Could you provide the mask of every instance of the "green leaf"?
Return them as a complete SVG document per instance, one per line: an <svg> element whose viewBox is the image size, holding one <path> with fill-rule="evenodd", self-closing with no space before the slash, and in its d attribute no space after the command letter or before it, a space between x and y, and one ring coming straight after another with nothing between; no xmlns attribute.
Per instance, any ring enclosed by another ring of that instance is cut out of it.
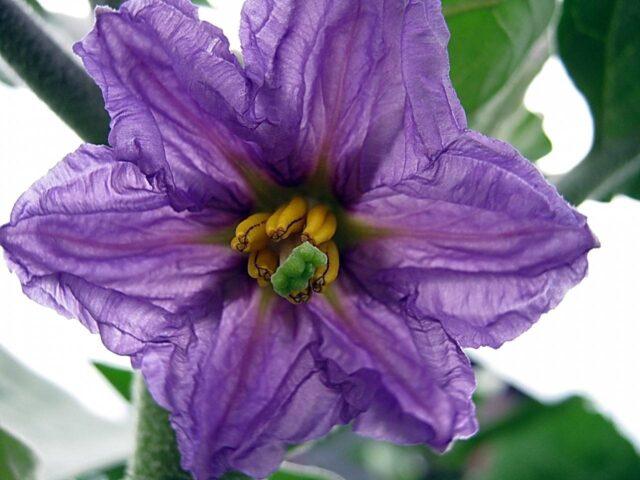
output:
<svg viewBox="0 0 640 480"><path fill-rule="evenodd" d="M3 480L35 480L35 475L37 462L35 456L29 448L20 441L6 431L0 428L0 478Z"/></svg>
<svg viewBox="0 0 640 480"><path fill-rule="evenodd" d="M89 0L90 4L94 8L99 5L106 6L108 6L114 9L118 9L120 6L125 0Z"/></svg>
<svg viewBox="0 0 640 480"><path fill-rule="evenodd" d="M125 477L126 471L126 463L121 463L111 467L109 467L99 470L94 471L77 476L74 480L121 480Z"/></svg>
<svg viewBox="0 0 640 480"><path fill-rule="evenodd" d="M542 127L542 117L530 112L523 105L506 117L504 121L496 125L495 129L492 135L498 138L507 139L527 158L532 159L538 159L551 152L551 143L544 133Z"/></svg>
<svg viewBox="0 0 640 480"><path fill-rule="evenodd" d="M344 478L331 471L319 467L295 464L290 462L283 462L283 463L279 470L268 479L273 480L344 480Z"/></svg>
<svg viewBox="0 0 640 480"><path fill-rule="evenodd" d="M526 90L549 56L550 51L549 30L554 14L555 0L443 0L443 9L451 34L449 50L451 62L451 74L453 83L467 114L471 128L512 143L526 156L534 160L549 152L550 144L534 114L529 113L522 104ZM514 117L518 122L514 126Z"/></svg>
<svg viewBox="0 0 640 480"><path fill-rule="evenodd" d="M443 9L451 34L449 49L452 80L463 105L468 113L472 114L496 94L509 80L523 62L536 42L546 30L552 18L555 4L554 0L443 0Z"/></svg>
<svg viewBox="0 0 640 480"><path fill-rule="evenodd" d="M636 478L640 469L640 458L630 443L619 434L611 423L596 412L592 411L583 399L573 398L556 405L548 406L539 404L523 417L492 434L478 439L463 479L490 480L516 479L523 480L555 479L606 480L625 480Z"/></svg>
<svg viewBox="0 0 640 480"><path fill-rule="evenodd" d="M12 0L0 0L0 53L4 59L35 93L74 130L85 140L94 143L106 143L109 129L109 119L104 107L102 96L98 88L77 62L71 57L71 53L63 50L58 44L51 39L39 24L37 19L30 16Z"/></svg>
<svg viewBox="0 0 640 480"><path fill-rule="evenodd" d="M579 203L588 197L607 200L617 193L625 193L640 199L640 81L640 3L636 0L565 0L558 33L560 55L576 85L586 98L594 119L595 130L593 150L577 167L562 178L558 186L562 193L572 202Z"/></svg>
<svg viewBox="0 0 640 480"><path fill-rule="evenodd" d="M94 469L121 462L127 457L132 449L132 422L128 420L120 422L107 421L90 412L74 398L56 386L38 376L10 357L4 350L0 348L0 420L3 426L13 432L30 445L40 460L44 478L66 478Z"/></svg>
<svg viewBox="0 0 640 480"><path fill-rule="evenodd" d="M119 368L99 362L93 362L95 367L120 394L125 399L128 401L132 401L132 387L134 375L132 370L128 370Z"/></svg>

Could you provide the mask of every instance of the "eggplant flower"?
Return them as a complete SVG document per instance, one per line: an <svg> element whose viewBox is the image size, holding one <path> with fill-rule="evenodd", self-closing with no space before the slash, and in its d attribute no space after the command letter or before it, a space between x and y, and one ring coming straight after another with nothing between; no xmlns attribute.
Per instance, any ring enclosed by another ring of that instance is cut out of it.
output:
<svg viewBox="0 0 640 480"><path fill-rule="evenodd" d="M0 231L0 243L27 296L85 324L115 353L130 356L134 367L140 369L155 400L170 412L184 466L198 479L217 478L231 469L262 478L278 467L286 446L322 436L337 424L350 424L358 434L402 444L426 444L441 452L455 439L472 435L477 429L473 405L474 375L461 347L498 346L525 331L587 273L586 252L598 245L582 216L569 206L526 159L510 146L470 130L449 78L448 35L439 0L246 0L241 21L242 62L232 52L220 29L198 20L197 11L187 0L131 0L116 11L98 8L95 27L74 49L102 90L111 121L109 146L83 145L19 198L8 223Z"/></svg>

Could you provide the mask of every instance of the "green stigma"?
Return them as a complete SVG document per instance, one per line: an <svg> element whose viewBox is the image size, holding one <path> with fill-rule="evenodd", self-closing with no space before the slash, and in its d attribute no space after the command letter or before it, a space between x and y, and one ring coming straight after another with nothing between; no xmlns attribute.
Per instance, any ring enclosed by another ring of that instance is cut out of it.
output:
<svg viewBox="0 0 640 480"><path fill-rule="evenodd" d="M274 291L279 295L286 298L291 294L306 289L317 268L327 264L327 256L320 250L307 241L293 249L285 261L281 263L277 270L271 277L271 281Z"/></svg>

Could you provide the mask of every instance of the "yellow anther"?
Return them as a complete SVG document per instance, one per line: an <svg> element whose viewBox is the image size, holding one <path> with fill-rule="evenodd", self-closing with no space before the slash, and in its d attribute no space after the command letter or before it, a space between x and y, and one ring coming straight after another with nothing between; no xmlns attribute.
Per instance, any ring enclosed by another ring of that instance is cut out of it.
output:
<svg viewBox="0 0 640 480"><path fill-rule="evenodd" d="M276 270L278 266L278 258L277 254L267 248L259 251L252 252L249 258L248 265L248 272L251 277L257 280L260 286L263 287L270 285L270 280L271 276Z"/></svg>
<svg viewBox="0 0 640 480"><path fill-rule="evenodd" d="M287 238L291 235L302 231L305 225L306 214L307 210L307 201L302 197L296 196L285 206L281 207L269 218L267 222L269 226L268 235L272 240L277 241Z"/></svg>
<svg viewBox="0 0 640 480"><path fill-rule="evenodd" d="M310 282L314 292L321 293L325 287L333 282L337 278L339 270L339 252L337 246L333 241L329 241L318 246L318 249L327 255L327 263L317 268L315 273Z"/></svg>
<svg viewBox="0 0 640 480"><path fill-rule="evenodd" d="M265 225L270 215L269 213L257 213L250 216L239 224L236 228L234 237L231 242L231 247L239 252L250 253L264 249L269 242L269 238L266 233Z"/></svg>
<svg viewBox="0 0 640 480"><path fill-rule="evenodd" d="M324 205L317 205L310 210L307 215L306 224L301 237L302 241L308 241L317 246L332 239L337 229L337 220L335 215Z"/></svg>
<svg viewBox="0 0 640 480"><path fill-rule="evenodd" d="M280 207L271 215L267 221L266 226L266 232L269 237L274 237L278 224L278 220L284 210L288 206L285 204Z"/></svg>

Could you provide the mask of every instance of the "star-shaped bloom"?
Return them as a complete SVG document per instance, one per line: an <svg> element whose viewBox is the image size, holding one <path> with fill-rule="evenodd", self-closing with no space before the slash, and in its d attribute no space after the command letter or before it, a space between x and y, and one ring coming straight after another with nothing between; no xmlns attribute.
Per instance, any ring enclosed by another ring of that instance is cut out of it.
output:
<svg viewBox="0 0 640 480"><path fill-rule="evenodd" d="M114 352L130 356L134 367L140 369L155 400L170 412L185 467L199 479L217 478L230 469L262 478L278 467L286 445L320 437L336 425L349 423L361 435L404 444L422 443L442 451L456 438L471 436L477 428L471 396L475 385L472 369L460 347L498 346L524 332L586 274L586 252L598 245L584 218L569 206L526 159L510 146L470 130L449 78L448 35L439 0L247 0L241 21L242 62L231 51L220 29L198 20L196 10L187 0L130 0L117 12L98 8L95 29L74 48L101 89L112 120L108 146L83 145L17 200L10 223L0 229L0 241L28 296L84 323Z"/></svg>

